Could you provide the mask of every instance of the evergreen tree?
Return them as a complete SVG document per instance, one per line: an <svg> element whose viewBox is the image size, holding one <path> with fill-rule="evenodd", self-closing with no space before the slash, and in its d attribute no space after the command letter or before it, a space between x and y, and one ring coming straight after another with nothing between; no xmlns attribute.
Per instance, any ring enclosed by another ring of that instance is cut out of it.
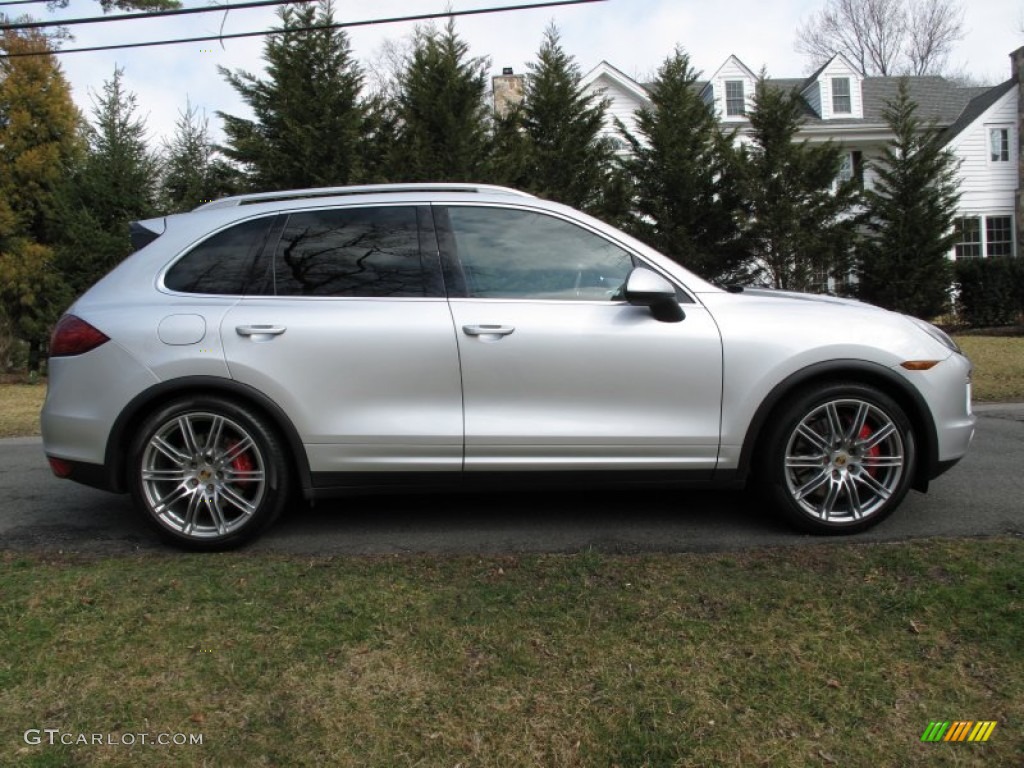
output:
<svg viewBox="0 0 1024 768"><path fill-rule="evenodd" d="M364 116L361 133L362 158L361 165L361 183L386 183L403 178L402 174L396 174L392 162L392 155L398 142L399 120L395 103L384 92L371 95L364 102Z"/></svg>
<svg viewBox="0 0 1024 768"><path fill-rule="evenodd" d="M179 114L175 133L170 141L165 141L163 169L160 193L160 206L162 211L169 213L188 211L201 204L233 192L237 182L235 170L217 156L218 152L210 140L208 129L208 119L204 116L200 118L197 110L188 102L185 111Z"/></svg>
<svg viewBox="0 0 1024 768"><path fill-rule="evenodd" d="M699 74L691 67L688 55L679 48L663 63L650 90L652 107L636 111L637 136L630 133L620 124L620 130L632 153L623 163L631 181L634 197L633 212L625 227L654 248L708 280L728 280L736 277L745 259L738 221L737 157L733 147L733 135L721 132L714 114L695 87Z"/></svg>
<svg viewBox="0 0 1024 768"><path fill-rule="evenodd" d="M800 291L820 289L826 276L844 281L850 269L857 221L853 213L860 195L856 180L837 183L842 149L832 142L816 143L795 140L803 121L801 100L798 94L769 86L763 73L756 86L755 105L750 115L751 142L741 148L741 183L743 219L743 237L757 278L776 288Z"/></svg>
<svg viewBox="0 0 1024 768"><path fill-rule="evenodd" d="M485 171L488 160L488 128L486 120L487 64L485 59L470 57L468 45L456 34L454 21L449 20L443 31L430 27L418 30L407 66L400 81L397 108L399 123L398 140L392 160L396 180L413 181L477 181Z"/></svg>
<svg viewBox="0 0 1024 768"><path fill-rule="evenodd" d="M335 24L332 0L320 0L316 6L286 7L278 11L284 33L269 36L263 49L268 77L265 81L245 72L219 71L252 109L255 121L218 112L223 121L228 146L221 148L226 156L244 166L252 189L269 190L344 185L361 179L360 137L364 124L364 108L359 98L364 78L351 50L349 39L343 30L288 31L303 27Z"/></svg>
<svg viewBox="0 0 1024 768"><path fill-rule="evenodd" d="M492 149L485 174L486 178L493 183L522 189L530 189L531 143L525 131L522 104L509 106L504 114L494 114L492 120Z"/></svg>
<svg viewBox="0 0 1024 768"><path fill-rule="evenodd" d="M72 100L69 86L53 55L0 59L0 314L5 315L5 324L17 336L29 343L29 368L37 371L49 328L68 298L54 263L53 245L61 228L58 203L68 170L82 151L79 130L81 117ZM48 38L35 32L20 34L9 30L0 32L0 52L49 51Z"/></svg>
<svg viewBox="0 0 1024 768"><path fill-rule="evenodd" d="M953 227L959 195L956 179L956 159L941 145L939 128L933 123L924 123L916 114L917 106L910 98L906 80L901 80L897 98L887 104L884 115L894 137L874 166L877 175L874 189L867 193L868 228L872 236L865 242L861 265L860 284L861 298L884 307L924 318L941 315L947 308L952 275L948 257L956 238Z"/></svg>
<svg viewBox="0 0 1024 768"><path fill-rule="evenodd" d="M529 65L522 111L522 124L529 143L529 157L526 174L520 185L541 196L593 213L599 212L610 179L614 150L611 140L602 134L608 102L593 94L587 94L582 84L582 74L578 65L562 48L557 28L552 24L547 29L535 62Z"/></svg>
<svg viewBox="0 0 1024 768"><path fill-rule="evenodd" d="M86 130L88 149L84 160L73 174L63 203L62 224L62 241L58 256L61 270L75 294L82 292L132 252L128 229L131 221L154 216L159 163L147 146L145 120L137 116L137 97L123 86L123 70L115 68L113 77L104 83L102 94L94 98L93 123Z"/></svg>

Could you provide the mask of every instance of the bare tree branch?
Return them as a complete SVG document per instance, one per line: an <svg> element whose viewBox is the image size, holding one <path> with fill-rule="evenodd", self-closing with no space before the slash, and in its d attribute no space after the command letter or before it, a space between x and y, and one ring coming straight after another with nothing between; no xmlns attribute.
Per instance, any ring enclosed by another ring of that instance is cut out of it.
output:
<svg viewBox="0 0 1024 768"><path fill-rule="evenodd" d="M865 75L931 74L940 72L948 59L954 43L963 37L963 12L956 0L826 0L824 7L798 26L795 49L809 57L811 69L816 68L838 53L842 53Z"/></svg>
<svg viewBox="0 0 1024 768"><path fill-rule="evenodd" d="M943 70L955 43L964 38L963 30L964 24L963 10L952 0L917 0L912 3L909 18L908 38L905 44L906 55L909 61L911 71L914 75L937 74Z"/></svg>

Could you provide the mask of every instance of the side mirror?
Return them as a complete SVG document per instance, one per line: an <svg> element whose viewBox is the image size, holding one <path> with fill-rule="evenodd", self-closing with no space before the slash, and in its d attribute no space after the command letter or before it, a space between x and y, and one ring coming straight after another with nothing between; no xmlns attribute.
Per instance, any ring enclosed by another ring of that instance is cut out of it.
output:
<svg viewBox="0 0 1024 768"><path fill-rule="evenodd" d="M675 287L661 276L644 267L637 267L632 270L626 282L624 294L625 300L632 305L649 307L654 318L662 322L681 322L686 316L677 300Z"/></svg>

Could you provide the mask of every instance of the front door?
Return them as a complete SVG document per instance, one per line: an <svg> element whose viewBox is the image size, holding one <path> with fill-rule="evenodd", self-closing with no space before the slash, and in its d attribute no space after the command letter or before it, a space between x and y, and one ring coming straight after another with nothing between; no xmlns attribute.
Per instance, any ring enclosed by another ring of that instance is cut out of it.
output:
<svg viewBox="0 0 1024 768"><path fill-rule="evenodd" d="M451 284L459 284L450 301L461 362L465 421L465 463L467 471L501 470L713 470L718 456L723 358L718 330L706 310L697 303L684 303L685 319L678 323L658 322L648 309L629 305L619 297L622 286L638 258L596 232L571 221L542 212L483 206L456 206L436 211Z"/></svg>

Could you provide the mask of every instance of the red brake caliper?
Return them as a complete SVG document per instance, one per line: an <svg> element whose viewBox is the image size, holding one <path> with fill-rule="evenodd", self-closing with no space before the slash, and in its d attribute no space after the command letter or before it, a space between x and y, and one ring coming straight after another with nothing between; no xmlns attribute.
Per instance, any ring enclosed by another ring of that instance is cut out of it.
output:
<svg viewBox="0 0 1024 768"><path fill-rule="evenodd" d="M868 439L874 432L865 424L858 435L858 439L863 441ZM880 455L880 447L876 445L868 450L866 455L873 458ZM877 474L878 468L875 466L870 466L868 469L868 473L874 478Z"/></svg>
<svg viewBox="0 0 1024 768"><path fill-rule="evenodd" d="M254 464L248 452L244 452L231 461L231 466L234 471L240 473L246 473L251 472L254 468ZM228 444L227 452L230 453L234 451L238 444L238 441L233 441ZM240 485L246 484L252 481L243 479L236 482Z"/></svg>

